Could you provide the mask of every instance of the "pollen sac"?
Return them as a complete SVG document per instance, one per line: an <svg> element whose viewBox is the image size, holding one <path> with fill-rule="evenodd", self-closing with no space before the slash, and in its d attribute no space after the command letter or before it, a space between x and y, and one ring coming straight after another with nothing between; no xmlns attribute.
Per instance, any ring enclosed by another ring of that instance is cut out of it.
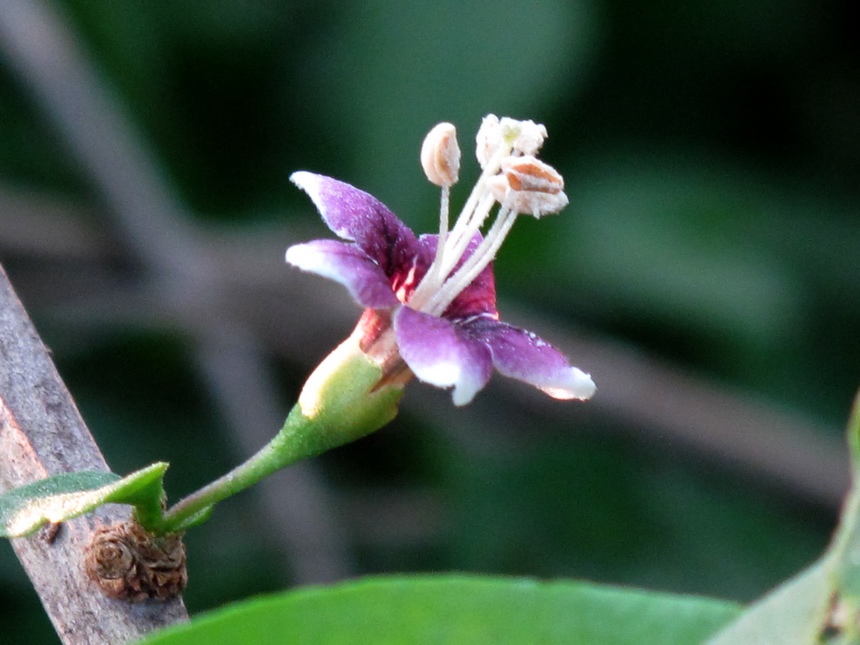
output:
<svg viewBox="0 0 860 645"><path fill-rule="evenodd" d="M530 120L522 121L518 121L508 118L503 118L500 123L503 132L506 139L510 141L511 146L514 151L527 155L533 155L538 151L547 137L547 132L544 124L537 124Z"/></svg>
<svg viewBox="0 0 860 645"><path fill-rule="evenodd" d="M500 147L505 146L507 155L512 152L516 154L533 155L539 150L547 136L545 125L537 124L530 120L520 121L507 117L501 119L490 113L483 120L480 128L476 137L476 156L481 167L485 168Z"/></svg>
<svg viewBox="0 0 860 645"><path fill-rule="evenodd" d="M519 213L530 214L537 218L547 214L557 213L568 205L568 199L563 191L564 185L563 178L554 168L530 155L516 157L508 157L502 161L502 172L488 180L488 188L495 199L506 207Z"/></svg>
<svg viewBox="0 0 860 645"><path fill-rule="evenodd" d="M461 152L457 141L455 125L444 122L438 124L427 134L422 145L420 157L422 167L428 180L439 187L449 187L455 184L458 180Z"/></svg>
<svg viewBox="0 0 860 645"><path fill-rule="evenodd" d="M483 118L481 125L476 136L476 157L482 169L485 168L490 159L498 148L503 142L499 119L496 115L490 114Z"/></svg>
<svg viewBox="0 0 860 645"><path fill-rule="evenodd" d="M555 194L563 191L564 185L562 176L551 166L530 155L526 155L519 157L509 157L502 161L502 172L506 177L512 190L519 191L529 191Z"/></svg>

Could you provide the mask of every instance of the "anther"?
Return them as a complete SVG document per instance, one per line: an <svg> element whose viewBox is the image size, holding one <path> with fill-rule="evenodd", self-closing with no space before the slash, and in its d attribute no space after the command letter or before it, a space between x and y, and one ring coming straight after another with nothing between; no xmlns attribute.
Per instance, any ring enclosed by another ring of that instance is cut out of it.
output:
<svg viewBox="0 0 860 645"><path fill-rule="evenodd" d="M455 184L458 180L461 152L457 141L455 125L444 122L438 124L427 134L422 145L420 157L422 167L429 181L441 187L449 187Z"/></svg>

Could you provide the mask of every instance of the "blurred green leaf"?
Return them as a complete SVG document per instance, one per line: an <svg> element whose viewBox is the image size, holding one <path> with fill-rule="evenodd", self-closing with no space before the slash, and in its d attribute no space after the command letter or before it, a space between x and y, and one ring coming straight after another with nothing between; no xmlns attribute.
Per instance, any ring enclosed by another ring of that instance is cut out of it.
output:
<svg viewBox="0 0 860 645"><path fill-rule="evenodd" d="M486 3L456 0L429 3L359 2L339 6L340 23L337 37L319 41L319 48L309 62L302 94L317 105L331 133L341 132L343 144L340 156L351 155L357 162L350 181L376 195L401 214L416 203L415 195L432 195L416 159L423 136L437 121L451 121L459 128L461 142L473 141L483 115L493 113L542 121L548 114L542 105L577 92L585 79L595 40L596 24L590 4L579 1L540 0L525 6L512 0L496 0L490 9ZM464 164L464 172L477 172L477 163ZM434 222L435 208L426 210L427 222ZM414 217L406 216L407 223L417 227Z"/></svg>
<svg viewBox="0 0 860 645"><path fill-rule="evenodd" d="M708 643L708 645L814 645L818 643L842 643L846 645L860 643L857 617L860 612L860 489L858 485L860 469L860 454L857 449L860 435L860 396L857 397L848 427L848 439L851 447L855 475L854 484L844 507L839 528L827 553L819 562L754 604L731 625Z"/></svg>
<svg viewBox="0 0 860 645"><path fill-rule="evenodd" d="M851 415L849 419L847 432L849 445L851 452L852 463L856 479L860 479L860 391L855 398Z"/></svg>
<svg viewBox="0 0 860 645"><path fill-rule="evenodd" d="M707 645L812 645L818 642L818 635L829 606L832 584L831 576L833 567L832 560L825 559L783 585L752 606L729 627L707 642Z"/></svg>
<svg viewBox="0 0 860 645"><path fill-rule="evenodd" d="M697 597L678 596L574 582L540 582L535 580L452 576L435 577L402 577L369 579L325 588L308 589L243 603L206 615L188 625L178 626L144 641L148 645L253 643L263 645L280 643L349 644L457 644L492 643L497 645L525 643L603 645L640 645L648 642L663 645L691 645L699 642L737 614L739 608L733 603Z"/></svg>
<svg viewBox="0 0 860 645"><path fill-rule="evenodd" d="M163 463L154 464L122 478L113 473L88 471L62 474L14 489L0 496L0 536L8 538L25 536L32 533L46 523L58 523L79 516L107 503L133 504L138 510L138 518L145 527L149 519L158 517L163 497L162 478L169 464Z"/></svg>
<svg viewBox="0 0 860 645"><path fill-rule="evenodd" d="M785 198L776 190L739 169L728 170L716 160L691 159L682 154L644 157L624 149L588 159L589 165L567 177L568 184L575 187L576 199L562 225L568 229L551 256L555 271L596 296L599 303L679 329L723 342L727 337L743 348L774 345L798 330L803 319L805 285L773 248L773 235L766 226L754 224L761 213L785 212Z"/></svg>
<svg viewBox="0 0 860 645"><path fill-rule="evenodd" d="M835 561L832 583L835 588L827 598L832 613L829 628L833 633L831 642L856 645L860 643L860 623L857 618L860 614L860 484L860 414L860 393L855 400L848 426L848 436L854 472L854 486L844 508L839 530L836 536L832 550Z"/></svg>

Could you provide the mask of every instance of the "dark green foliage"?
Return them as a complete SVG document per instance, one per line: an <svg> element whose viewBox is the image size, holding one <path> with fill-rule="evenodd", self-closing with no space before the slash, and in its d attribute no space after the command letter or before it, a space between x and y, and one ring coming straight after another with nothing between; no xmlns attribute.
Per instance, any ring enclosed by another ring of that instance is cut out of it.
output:
<svg viewBox="0 0 860 645"><path fill-rule="evenodd" d="M286 178L297 168L328 173L375 193L419 232L435 227L437 193L424 181L416 158L423 133L439 119L457 124L464 153L463 185L475 174L469 145L481 115L492 112L545 122L550 134L543 156L564 174L572 205L556 219L520 222L496 263L499 296L548 313L558 321L604 335L839 429L860 376L860 214L857 179L860 121L855 5L849 0L637 3L630 0L510 2L354 3L293 1L144 3L131 0L67 0L59 3L199 224L228 223L242 230L285 221L318 226L317 216ZM386 431L317 460L342 515L354 572L450 570L575 577L750 600L815 559L832 531L836 506L799 499L776 484L649 433L648 427L573 405L564 423L530 425L524 412L490 388L475 403L483 421L452 413L443 429L429 419L401 418ZM119 328L82 333L51 303L50 271L75 273L75 261L54 265L0 248L3 259L112 467L120 473L160 459L173 463L165 485L173 501L234 465L239 458L180 332ZM189 534L189 607L194 611L288 584L286 554L264 524L255 493L220 507L210 523ZM100 208L91 181L5 65L0 67L0 175L1 184ZM0 556L0 583L16 604L0 620L4 641L33 643L23 608L26 587L8 548ZM414 518L389 500L415 501L422 530L379 535L360 521L368 505L397 526ZM285 413L306 370L294 364L279 364ZM451 405L413 384L405 396ZM600 381L600 365L579 365L595 374L599 397L612 386ZM122 262L119 278L136 277L134 262Z"/></svg>

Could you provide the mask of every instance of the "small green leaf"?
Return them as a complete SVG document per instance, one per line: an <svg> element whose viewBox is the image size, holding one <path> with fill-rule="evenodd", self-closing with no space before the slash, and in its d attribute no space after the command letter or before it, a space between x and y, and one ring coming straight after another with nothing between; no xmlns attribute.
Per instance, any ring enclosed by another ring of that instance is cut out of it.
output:
<svg viewBox="0 0 860 645"><path fill-rule="evenodd" d="M153 509L160 511L163 494L162 478L169 464L160 462L121 478L114 473L89 471L62 474L14 489L0 496L0 537L12 538L29 535L46 523L57 523L79 516L107 503L133 504L146 519L153 515Z"/></svg>
<svg viewBox="0 0 860 645"><path fill-rule="evenodd" d="M155 635L145 641L146 645L172 645L253 643L259 645L295 643L377 645L449 645L485 643L496 645L539 643L546 645L639 645L650 643L665 645L697 645L738 614L739 606L729 602L574 582L456 576L374 578L327 587L306 589L233 605Z"/></svg>

